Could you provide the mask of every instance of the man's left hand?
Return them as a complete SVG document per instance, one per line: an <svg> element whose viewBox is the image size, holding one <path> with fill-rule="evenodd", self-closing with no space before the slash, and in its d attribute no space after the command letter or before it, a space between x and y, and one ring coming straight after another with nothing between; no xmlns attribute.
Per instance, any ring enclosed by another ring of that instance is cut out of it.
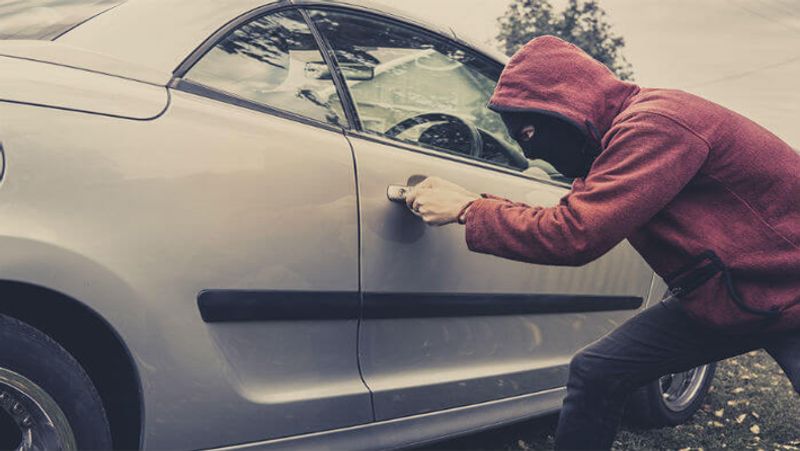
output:
<svg viewBox="0 0 800 451"><path fill-rule="evenodd" d="M410 190L406 195L406 202L408 207L427 224L439 226L456 222L459 214L467 204L479 198L478 194L471 192L460 186L437 177L428 177Z"/></svg>

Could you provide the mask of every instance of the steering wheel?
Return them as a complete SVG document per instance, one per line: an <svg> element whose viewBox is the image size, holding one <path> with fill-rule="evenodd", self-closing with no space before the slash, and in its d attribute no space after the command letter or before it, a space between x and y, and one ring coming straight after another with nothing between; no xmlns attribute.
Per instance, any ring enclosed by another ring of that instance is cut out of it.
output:
<svg viewBox="0 0 800 451"><path fill-rule="evenodd" d="M467 120L452 114L435 112L420 114L407 118L396 124L385 131L384 135L393 139L403 132L418 125L433 122L447 122L455 125L466 131L469 138L469 155L474 158L479 158L483 148L483 139L480 132L476 126Z"/></svg>
<svg viewBox="0 0 800 451"><path fill-rule="evenodd" d="M504 140L496 136L492 136L498 145L500 150L509 160L512 165L522 170L528 169L530 163L524 154L510 145Z"/></svg>

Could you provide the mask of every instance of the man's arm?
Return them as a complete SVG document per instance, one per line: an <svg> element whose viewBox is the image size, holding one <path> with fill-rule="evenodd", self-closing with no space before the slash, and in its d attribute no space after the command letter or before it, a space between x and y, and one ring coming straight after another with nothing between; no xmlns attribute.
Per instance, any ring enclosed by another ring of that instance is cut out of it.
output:
<svg viewBox="0 0 800 451"><path fill-rule="evenodd" d="M607 146L595 162L585 181L578 179L570 192L556 206L548 208L536 207L489 198L474 200L465 215L467 245L471 250L516 260L543 264L576 266L585 264L601 256L649 220L673 199L694 176L706 160L710 148L704 140L672 119L653 113L639 113L614 126L609 135Z"/></svg>

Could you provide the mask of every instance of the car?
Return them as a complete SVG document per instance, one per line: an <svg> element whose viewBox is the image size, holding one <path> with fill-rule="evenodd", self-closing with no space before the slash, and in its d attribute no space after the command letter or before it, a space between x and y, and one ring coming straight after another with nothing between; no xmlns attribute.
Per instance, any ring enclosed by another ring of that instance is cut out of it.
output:
<svg viewBox="0 0 800 451"><path fill-rule="evenodd" d="M369 3L301 0L39 0L28 2L0 2L0 214L0 432L2 448L33 449L234 449L269 448L380 449L414 446L559 411L573 354L643 309L656 306L667 288L626 241L596 261L580 267L532 265L469 252L460 226L430 227L386 194L390 186L403 188L429 176L439 176L472 189L535 205L553 205L570 190L570 181L544 162L527 160L496 114L485 107L507 59L446 29ZM650 426L681 423L697 409L713 378L714 364L654 380L631 397L630 416Z"/></svg>

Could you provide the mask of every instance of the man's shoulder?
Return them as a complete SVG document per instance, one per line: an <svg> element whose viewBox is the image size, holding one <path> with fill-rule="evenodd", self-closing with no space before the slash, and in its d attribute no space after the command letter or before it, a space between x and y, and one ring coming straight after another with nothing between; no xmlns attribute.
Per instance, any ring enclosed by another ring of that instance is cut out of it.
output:
<svg viewBox="0 0 800 451"><path fill-rule="evenodd" d="M644 88L635 95L623 110L619 113L618 118L623 119L637 113L655 113L678 120L682 118L689 118L697 114L708 114L723 111L725 108L711 101L691 93L677 89L657 88Z"/></svg>
<svg viewBox="0 0 800 451"><path fill-rule="evenodd" d="M643 88L640 92L633 96L616 117L612 126L623 126L628 123L644 116L663 118L700 137L706 141L710 141L718 129L733 119L733 112L711 101L694 94L677 89L657 88Z"/></svg>

